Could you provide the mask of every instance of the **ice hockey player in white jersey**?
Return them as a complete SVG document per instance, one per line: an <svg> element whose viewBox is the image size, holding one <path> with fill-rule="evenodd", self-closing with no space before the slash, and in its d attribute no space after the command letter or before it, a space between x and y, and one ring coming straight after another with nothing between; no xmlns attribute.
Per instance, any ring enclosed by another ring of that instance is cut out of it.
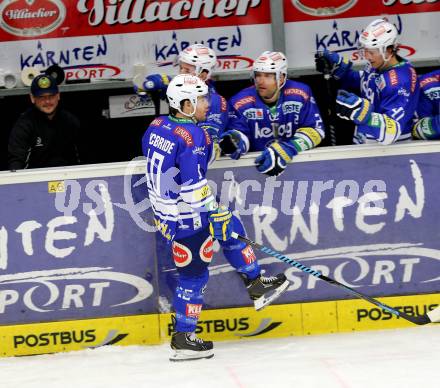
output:
<svg viewBox="0 0 440 388"><path fill-rule="evenodd" d="M248 152L257 151L262 151L255 161L258 171L271 176L276 176L281 174L296 154L316 147L324 137L324 133L321 116L312 94L310 87L302 83L287 79L287 60L284 53L265 51L254 61L252 71L254 86L246 88L235 95L229 100L230 112L230 117L227 130L220 135L220 146L223 152L233 159L237 159Z"/></svg>
<svg viewBox="0 0 440 388"><path fill-rule="evenodd" d="M316 53L315 57L317 70L326 74L328 70L335 79L340 80L341 88L338 93L336 101L336 114L344 119L353 121L356 126L353 142L357 144L366 143L378 143L386 145L411 138L412 121L417 104L419 93L419 86L416 73L413 67L409 62L398 55L397 30L393 24L384 19L376 19L367 26L360 36L358 41L360 54L368 62L363 71L356 71L351 68L352 63L335 52L326 51Z"/></svg>
<svg viewBox="0 0 440 388"><path fill-rule="evenodd" d="M440 139L440 69L418 77L419 79L421 92L417 108L417 121L413 128L413 137L417 139L430 140Z"/></svg>

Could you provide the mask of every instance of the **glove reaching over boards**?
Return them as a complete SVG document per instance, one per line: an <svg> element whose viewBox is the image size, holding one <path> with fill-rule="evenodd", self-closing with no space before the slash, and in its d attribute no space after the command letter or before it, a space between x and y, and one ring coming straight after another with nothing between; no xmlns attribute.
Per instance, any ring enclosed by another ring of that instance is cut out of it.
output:
<svg viewBox="0 0 440 388"><path fill-rule="evenodd" d="M293 144L286 141L280 141L278 142L274 142L263 151L260 156L257 157L255 161L256 167L259 172L266 174L270 176L277 176L281 174L286 169L287 165L298 152Z"/></svg>
<svg viewBox="0 0 440 388"><path fill-rule="evenodd" d="M220 135L219 140L219 145L221 150L223 154L228 155L233 159L237 160L248 151L248 144L246 144L245 137L239 131L235 130L229 130Z"/></svg>

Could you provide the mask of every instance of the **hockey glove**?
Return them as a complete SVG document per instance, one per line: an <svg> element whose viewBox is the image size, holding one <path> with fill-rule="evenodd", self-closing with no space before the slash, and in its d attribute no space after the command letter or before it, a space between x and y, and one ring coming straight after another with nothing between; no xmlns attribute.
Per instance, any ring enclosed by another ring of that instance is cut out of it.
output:
<svg viewBox="0 0 440 388"><path fill-rule="evenodd" d="M352 67L352 63L343 57L336 53L325 50L323 51L318 51L315 55L315 66L317 71L324 74L331 74L335 79L339 79L343 77L347 71Z"/></svg>
<svg viewBox="0 0 440 388"><path fill-rule="evenodd" d="M161 99L164 99L166 96L166 91L169 83L171 79L170 77L164 74L154 74L146 77L142 83L142 87L137 87L135 84L135 92L141 97L147 93L145 92L158 91Z"/></svg>
<svg viewBox="0 0 440 388"><path fill-rule="evenodd" d="M248 145L246 141L247 137L236 130L229 130L220 135L219 141L219 145L223 155L229 155L232 159L236 160L240 158L244 154L248 151Z"/></svg>
<svg viewBox="0 0 440 388"><path fill-rule="evenodd" d="M212 237L218 240L225 241L231 238L231 233L233 232L232 227L231 218L232 220L232 214L229 209L224 206L220 206L215 210L208 212L209 230Z"/></svg>
<svg viewBox="0 0 440 388"><path fill-rule="evenodd" d="M255 162L257 170L262 173L266 174L270 176L277 176L281 174L285 169L287 165L298 152L293 144L291 144L288 142L274 142L262 152L260 156L256 158Z"/></svg>
<svg viewBox="0 0 440 388"><path fill-rule="evenodd" d="M203 123L198 123L199 125L207 131L211 138L213 142L218 142L219 139L218 138L219 129L211 125L210 125Z"/></svg>
<svg viewBox="0 0 440 388"><path fill-rule="evenodd" d="M361 98L354 94L341 89L338 93L336 101L336 107L335 109L337 116L347 120L351 120L357 125L363 124L367 124L370 118L372 111L372 107L370 103L367 99Z"/></svg>
<svg viewBox="0 0 440 388"><path fill-rule="evenodd" d="M419 120L413 127L412 134L415 139L429 140L440 139L440 115L432 117L425 117Z"/></svg>
<svg viewBox="0 0 440 388"><path fill-rule="evenodd" d="M221 150L219 144L219 136L218 138L219 129L211 125L201 124L200 126L206 130L211 138L211 139L213 143L213 149L214 151L215 159L218 159L221 155Z"/></svg>

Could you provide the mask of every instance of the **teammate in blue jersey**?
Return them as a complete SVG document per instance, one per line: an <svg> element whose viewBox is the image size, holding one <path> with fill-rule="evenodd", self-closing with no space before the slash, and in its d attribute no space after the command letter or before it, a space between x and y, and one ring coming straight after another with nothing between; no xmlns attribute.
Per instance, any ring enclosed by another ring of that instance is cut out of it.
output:
<svg viewBox="0 0 440 388"><path fill-rule="evenodd" d="M336 53L328 51L320 52L315 55L317 70L324 73L329 70L333 77L341 82L341 89L338 93L336 101L336 114L343 119L354 121L356 127L353 142L357 144L366 143L378 143L386 145L411 138L412 121L417 104L419 93L419 86L415 70L410 63L398 55L397 32L396 27L385 19L376 19L366 27L359 37L359 50L361 55L368 63L363 71L355 71L351 68L352 63ZM355 94L348 91L346 89L354 90Z"/></svg>
<svg viewBox="0 0 440 388"><path fill-rule="evenodd" d="M417 120L412 133L414 138L418 139L429 140L440 139L440 70L436 70L432 72L419 77L421 91L416 114Z"/></svg>
<svg viewBox="0 0 440 388"><path fill-rule="evenodd" d="M177 60L180 74L190 74L198 77L207 85L209 92L210 105L206 117L198 121L197 125L206 130L210 135L214 145L214 154L218 157L218 134L225 130L228 120L228 109L226 100L216 92L211 79L211 74L217 63L216 53L210 48L200 44L193 44L180 52ZM230 239L226 241L219 240L224 255L228 261L236 270L242 279L257 311L276 300L287 288L289 283L283 273L275 276L261 276L261 268L252 247L236 239ZM141 91L159 90L161 94L165 93L171 78L165 75L155 74L146 77L141 86ZM246 235L244 227L239 218L233 215L231 223L235 232L241 235Z"/></svg>
<svg viewBox="0 0 440 388"><path fill-rule="evenodd" d="M302 83L287 79L287 59L283 53L265 51L254 62L252 72L255 85L241 91L230 99L230 116L227 130L220 135L220 146L223 152L235 160L250 151L263 151L255 160L258 171L271 176L276 176L282 173L294 156L300 152L308 150L317 146L325 136L321 117L310 88Z"/></svg>
<svg viewBox="0 0 440 388"><path fill-rule="evenodd" d="M194 44L189 46L179 53L177 61L179 68L179 74L189 74L196 75L206 83L209 89L210 99L210 106L206 119L197 124L207 129L213 139L216 153L218 154L217 139L218 141L218 133L226 127L228 119L227 100L216 92L214 84L211 79L211 74L217 63L217 58L215 52L210 48L201 44ZM135 90L138 94L142 95L149 91L158 91L161 97L165 99L166 89L172 77L164 74L153 74L148 76L137 86L135 84Z"/></svg>

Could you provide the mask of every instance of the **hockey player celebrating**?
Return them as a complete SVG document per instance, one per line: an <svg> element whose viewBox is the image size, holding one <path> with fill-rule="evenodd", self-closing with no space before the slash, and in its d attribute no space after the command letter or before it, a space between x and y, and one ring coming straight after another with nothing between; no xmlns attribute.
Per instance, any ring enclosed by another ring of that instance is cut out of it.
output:
<svg viewBox="0 0 440 388"><path fill-rule="evenodd" d="M154 215L156 226L161 235L171 244L173 258L179 276L174 294L173 306L175 311L175 331L172 337L171 346L174 351L171 360L179 360L209 358L213 356L213 344L209 341L204 341L195 335L196 326L203 304L203 293L209 277L208 267L213 255L213 237L221 241L229 241L233 229L232 214L228 209L218 206L207 183L206 176L208 165L213 159L213 142L206 129L195 124L205 120L209 107L207 86L200 78L190 75L178 75L169 84L167 92L170 108L170 116L155 118L142 138L142 151L147 160L147 188ZM286 288L288 283L283 274L273 279L260 277L258 272L253 280L249 280L249 293L263 297L268 292L277 292L281 285Z"/></svg>
<svg viewBox="0 0 440 388"><path fill-rule="evenodd" d="M421 91L417 109L417 121L413 128L413 137L417 139L429 140L440 139L440 70L436 70L432 72L419 77Z"/></svg>
<svg viewBox="0 0 440 388"><path fill-rule="evenodd" d="M193 44L179 53L178 64L180 74L188 74L196 76L205 83L209 91L209 107L205 118L199 118L197 124L209 133L214 144L215 156L219 156L216 148L218 139L218 133L223 132L228 121L228 110L226 100L217 93L211 79L211 74L217 63L217 58L215 53L212 49L201 44ZM266 277L261 275L261 268L257 261L252 247L236 239L230 239L226 241L218 240L224 255L229 262L236 270L242 279L256 310L260 310L277 299L287 288L289 284L284 274ZM156 74L147 76L143 83L142 90L157 91L164 94L172 77ZM235 232L241 235L245 235L245 230L243 224L234 214L231 222Z"/></svg>
<svg viewBox="0 0 440 388"><path fill-rule="evenodd" d="M326 51L317 53L315 57L317 70L324 73L329 71L334 78L341 81L341 89L338 93L336 101L336 114L344 119L353 121L356 125L353 142L356 144L377 142L386 145L411 138L411 125L419 94L419 89L416 72L410 63L398 55L397 32L396 27L385 19L378 19L370 23L361 34L358 42L360 54L368 63L363 71L355 71L351 69L352 63L334 52ZM347 91L346 89L353 89L356 93L360 92L360 96Z"/></svg>
<svg viewBox="0 0 440 388"><path fill-rule="evenodd" d="M254 86L244 89L230 99L230 116L227 130L220 135L220 146L223 152L233 159L238 159L249 151L263 151L255 160L257 170L270 176L277 176L281 174L295 155L301 152L316 147L324 137L321 117L310 88L305 84L287 79L287 59L283 53L265 51L254 61L252 71Z"/></svg>
<svg viewBox="0 0 440 388"><path fill-rule="evenodd" d="M209 277L208 267L213 255L212 247L213 243L212 236L221 240L229 240L231 231L231 212L227 209L218 207L206 179L206 174L213 152L212 141L206 130L196 125L195 121L205 120L209 105L207 96L208 89L205 83L197 77L189 75L178 75L170 82L167 92L170 108L170 116L155 118L142 138L142 150L147 159L147 187L157 229L171 245L173 258L179 275L177 287L174 292L175 330L171 340L171 346L174 352L170 360L209 358L213 356L213 344L209 341L204 341L195 335L196 326L203 304L203 293Z"/></svg>

